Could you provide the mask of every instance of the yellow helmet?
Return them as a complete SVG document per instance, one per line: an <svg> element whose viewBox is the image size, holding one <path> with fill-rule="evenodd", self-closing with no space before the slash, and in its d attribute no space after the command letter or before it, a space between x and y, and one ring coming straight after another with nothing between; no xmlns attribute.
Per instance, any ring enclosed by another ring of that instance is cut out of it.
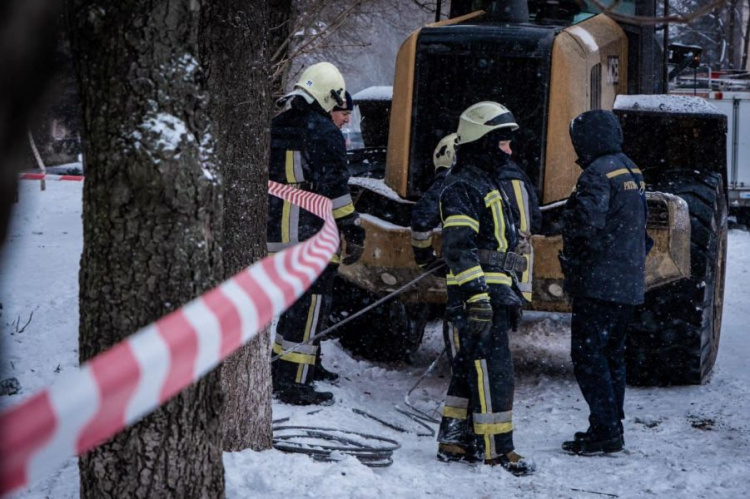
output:
<svg viewBox="0 0 750 499"><path fill-rule="evenodd" d="M433 160L436 171L441 168L449 168L453 165L455 154L455 148L457 133L452 133L441 139L436 148L433 155Z"/></svg>
<svg viewBox="0 0 750 499"><path fill-rule="evenodd" d="M481 138L492 131L503 128L508 128L513 131L519 128L512 113L505 107L498 103L490 101L484 101L473 105L468 108L461 114L457 132L457 145L473 142Z"/></svg>
<svg viewBox="0 0 750 499"><path fill-rule="evenodd" d="M346 85L343 77L339 71L333 64L326 62L322 62L310 66L304 70L295 86L295 89L300 89L308 94L318 102L325 112L329 112L337 105L343 105L345 102Z"/></svg>

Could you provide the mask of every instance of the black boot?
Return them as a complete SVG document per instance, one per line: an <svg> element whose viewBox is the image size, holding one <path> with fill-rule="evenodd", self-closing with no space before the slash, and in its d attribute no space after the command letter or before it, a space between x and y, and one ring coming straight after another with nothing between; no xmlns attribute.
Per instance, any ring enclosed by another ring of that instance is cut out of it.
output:
<svg viewBox="0 0 750 499"><path fill-rule="evenodd" d="M533 462L521 456L514 451L507 452L508 453L489 460L484 461L486 465L494 466L498 465L515 476L524 476L532 474L536 468Z"/></svg>
<svg viewBox="0 0 750 499"><path fill-rule="evenodd" d="M612 437L600 437L588 432L584 433L578 432L572 441L567 441L562 444L562 449L566 452L579 455L592 455L604 453L612 453L621 451L623 448L623 438L619 435Z"/></svg>
<svg viewBox="0 0 750 499"><path fill-rule="evenodd" d="M473 445L466 445L454 443L439 443L437 455L437 459L443 462L455 462L474 463L480 460L477 456L476 449Z"/></svg>
<svg viewBox="0 0 750 499"><path fill-rule="evenodd" d="M278 401L286 404L302 406L313 405L319 405L328 406L333 405L334 401L332 392L319 392L314 390L312 386L299 384L285 384L274 388L274 394Z"/></svg>
<svg viewBox="0 0 750 499"><path fill-rule="evenodd" d="M590 438L591 428L590 426L585 432L574 432L574 440L582 440ZM623 447L625 443L624 436L624 426L620 421L619 426L619 430L622 441Z"/></svg>

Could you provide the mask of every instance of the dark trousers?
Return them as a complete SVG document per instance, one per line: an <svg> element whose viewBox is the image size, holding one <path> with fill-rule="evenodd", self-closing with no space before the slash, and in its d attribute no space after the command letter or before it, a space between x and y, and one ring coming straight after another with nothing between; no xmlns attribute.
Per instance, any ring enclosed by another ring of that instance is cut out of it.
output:
<svg viewBox="0 0 750 499"><path fill-rule="evenodd" d="M603 438L612 438L618 436L621 430L621 421L624 417L624 400L626 377L624 356L626 328L634 310L634 306L587 298L577 297L573 299L571 333L571 355L576 379L590 410L589 422L591 431L597 436Z"/></svg>
<svg viewBox="0 0 750 499"><path fill-rule="evenodd" d="M509 344L509 322L507 308L493 305L494 313L492 327L487 333L480 336L471 335L466 330L465 315L457 309L446 318L446 341L453 339L452 376L447 393L438 440L442 443L475 444L477 448L483 449L483 459L491 459L514 450L512 418L514 391L513 367ZM475 442L467 442L472 437ZM456 346L455 337L459 340Z"/></svg>
<svg viewBox="0 0 750 499"><path fill-rule="evenodd" d="M314 344L298 345L307 341L325 328L331 310L333 281L338 269L338 264L329 264L322 274L304 294L286 311L282 314L277 325L273 349L274 355L287 353L272 363L272 373L274 389L284 386L297 384L308 385L312 383L319 346L319 340Z"/></svg>

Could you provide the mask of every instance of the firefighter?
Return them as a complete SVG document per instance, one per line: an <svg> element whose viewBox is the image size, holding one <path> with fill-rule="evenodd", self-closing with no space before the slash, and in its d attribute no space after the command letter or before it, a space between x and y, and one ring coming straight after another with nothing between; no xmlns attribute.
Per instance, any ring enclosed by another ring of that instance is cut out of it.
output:
<svg viewBox="0 0 750 499"><path fill-rule="evenodd" d="M351 115L353 108L353 100L351 94L347 91L345 91L345 97L343 105L339 106L338 104L333 108L330 114L333 122L340 130L346 125L350 123Z"/></svg>
<svg viewBox="0 0 750 499"><path fill-rule="evenodd" d="M590 410L588 431L576 433L573 440L564 442L563 450L577 454L609 453L623 450L624 440L622 420L624 416L625 370L624 356L626 327L635 306L643 302L645 285L645 260L651 241L646 232L647 209L643 176L635 164L621 151L622 131L615 115L608 111L594 110L583 113L570 123L570 136L583 171L563 211L563 249L560 260L565 279L565 289L572 300L571 353L576 379Z"/></svg>
<svg viewBox="0 0 750 499"><path fill-rule="evenodd" d="M449 268L447 277L448 299L446 319L455 326L460 344L452 363L452 375L447 394L439 436L438 459L445 461L482 461L488 465L499 465L516 476L533 473L534 465L514 451L512 411L514 389L513 370L508 333L520 320L523 298L515 282L516 276L527 270L525 259L515 251L519 241L516 222L500 183L500 172L509 160L508 148L512 133L518 126L511 112L496 102L479 102L461 113L457 134L456 164L445 180L440 199L441 218L443 223L442 254Z"/></svg>
<svg viewBox="0 0 750 499"><path fill-rule="evenodd" d="M431 185L425 194L413 207L411 217L412 247L415 261L420 268L424 269L429 267L437 261L433 246L433 229L440 224L439 197L443 187L444 180L454 163L456 134L452 133L440 140L433 154L433 162L435 169L435 176Z"/></svg>
<svg viewBox="0 0 750 499"><path fill-rule="evenodd" d="M345 82L337 68L330 63L322 62L308 67L302 74L293 91L278 101L289 107L273 119L271 130L271 151L269 174L271 180L322 195L332 200L333 214L345 245L345 254L343 260L337 254L320 277L279 319L272 352L283 355L272 365L274 394L281 402L298 405L333 404L333 395L329 392L317 392L311 384L316 378L316 360L319 364L319 345L307 343L318 332L323 329L325 320L329 314L333 281L340 260L347 264L354 263L362 254L365 234L352 202L347 183L349 178L343 135L333 122L330 112L336 105L345 106ZM267 233L269 253L278 252L312 236L322 227L322 220L292 204L269 195L269 216Z"/></svg>

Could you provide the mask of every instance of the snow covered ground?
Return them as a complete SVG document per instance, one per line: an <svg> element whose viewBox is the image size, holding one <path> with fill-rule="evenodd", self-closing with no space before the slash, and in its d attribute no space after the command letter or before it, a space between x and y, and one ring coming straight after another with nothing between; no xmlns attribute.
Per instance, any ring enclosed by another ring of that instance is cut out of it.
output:
<svg viewBox="0 0 750 499"><path fill-rule="evenodd" d="M415 430L419 429L394 410L442 348L438 323L431 325L415 365L394 367L353 359L334 340L324 343L324 363L344 376L338 386L325 386L335 393L337 403L309 416L312 409L274 404L274 418L290 417L288 424L336 427L384 436L401 442L390 468L369 469L350 456L337 463L316 463L306 456L285 454L275 450L224 454L228 498L269 498L310 497L327 498L440 497L546 497L561 498L634 497L738 498L750 497L750 336L747 326L750 314L750 233L731 230L721 348L712 379L708 385L670 388L630 388L626 397L626 451L606 457L572 457L561 452L560 443L586 426L586 407L574 380L568 355L569 317L565 315L531 314L513 340L517 377L515 417L517 451L534 459L539 471L531 477L515 478L500 469L441 463L435 460L435 439L397 432L352 412L359 408ZM81 250L81 183L48 181L46 192L40 192L38 182L24 182L0 268L0 288L3 311L0 334L3 344L0 378L17 377L23 390L17 395L0 397L1 405L17 402L77 366L78 267ZM79 496L76 460L71 458L63 467L19 496L25 498L71 498ZM427 412L439 409L450 371L443 359L413 393L411 401ZM27 328L20 330L34 312Z"/></svg>

